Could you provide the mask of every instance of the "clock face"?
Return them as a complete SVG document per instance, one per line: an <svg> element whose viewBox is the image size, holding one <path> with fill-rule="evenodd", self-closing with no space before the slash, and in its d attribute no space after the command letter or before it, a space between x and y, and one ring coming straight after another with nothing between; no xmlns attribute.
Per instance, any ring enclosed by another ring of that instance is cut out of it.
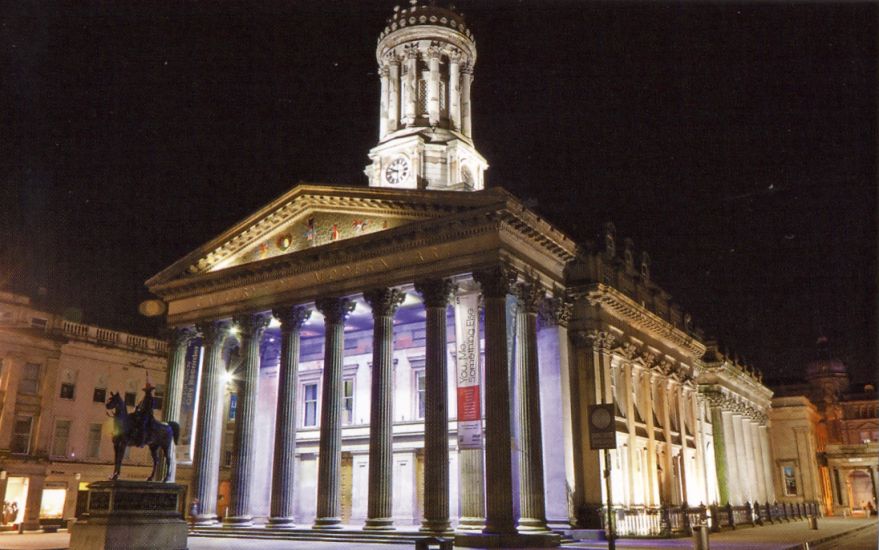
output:
<svg viewBox="0 0 879 550"><path fill-rule="evenodd" d="M408 160L403 157L399 157L394 160L386 167L384 175L386 181L391 184L398 184L407 180L410 172L410 168Z"/></svg>

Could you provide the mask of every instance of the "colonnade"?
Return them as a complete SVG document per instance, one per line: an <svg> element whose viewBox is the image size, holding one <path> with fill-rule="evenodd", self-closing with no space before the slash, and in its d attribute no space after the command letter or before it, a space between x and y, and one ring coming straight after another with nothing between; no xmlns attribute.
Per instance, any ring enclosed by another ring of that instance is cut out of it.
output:
<svg viewBox="0 0 879 550"><path fill-rule="evenodd" d="M536 281L518 282L518 274L504 265L472 273L481 290L485 309L485 460L491 466L484 471L485 494L484 533L509 534L518 532L513 499L514 474L511 455L512 407L516 410L523 458L518 472L520 501L519 530L546 531L537 349L537 312L545 292ZM422 297L426 312L424 447L424 508L421 529L432 533L450 530L446 311L456 287L449 278L415 281L414 289ZM202 335L204 350L193 463L193 497L199 500L196 524L214 524L216 520L223 386L222 350L233 324L223 319L197 323L195 330L178 329L173 332L169 366L168 420L178 420L181 384L186 342L198 332ZM362 293L374 316L373 357L369 437L368 508L364 530L393 529L392 507L393 367L393 321L405 293L395 288L367 289ZM355 305L351 298L335 296L316 299L313 307L324 316L325 331L316 511L313 529L341 529L342 379L345 322ZM296 397L301 327L311 314L309 305L275 307L271 314L280 321L282 335L269 523L278 527L293 527L297 401ZM250 484L254 463L255 401L260 339L271 317L263 313L247 313L232 318L238 329L242 361L232 461L230 514L224 521L231 525L252 525ZM518 405L511 402L507 345L506 295L515 294L519 299Z"/></svg>
<svg viewBox="0 0 879 550"><path fill-rule="evenodd" d="M748 502L774 502L776 498L774 486L771 450L769 442L767 418L765 414L749 405L724 394L720 391L704 391L710 403L710 411L714 422L715 458L719 489L719 501L740 505Z"/></svg>
<svg viewBox="0 0 879 550"><path fill-rule="evenodd" d="M458 48L443 48L435 43L421 49L416 42L405 46L400 52L392 51L385 55L378 69L380 77L380 139L399 129L416 125L419 118L427 118L427 124L434 127L440 125L443 119L447 120L448 128L460 132L467 137L472 137L471 109L470 92L473 79L472 64ZM426 95L423 108L418 100L420 81L424 81ZM441 71L441 65L444 60L447 65L447 71ZM419 64L426 65L427 69L423 74Z"/></svg>

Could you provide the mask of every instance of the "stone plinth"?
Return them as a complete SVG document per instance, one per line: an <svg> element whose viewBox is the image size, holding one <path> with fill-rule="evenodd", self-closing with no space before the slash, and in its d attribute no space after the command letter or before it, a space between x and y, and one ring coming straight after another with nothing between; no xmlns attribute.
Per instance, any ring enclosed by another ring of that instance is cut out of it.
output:
<svg viewBox="0 0 879 550"><path fill-rule="evenodd" d="M184 487L178 484L134 481L106 481L89 484L87 519L75 523L71 530L70 550L143 550L152 549L187 550L187 526L179 510L183 496Z"/></svg>

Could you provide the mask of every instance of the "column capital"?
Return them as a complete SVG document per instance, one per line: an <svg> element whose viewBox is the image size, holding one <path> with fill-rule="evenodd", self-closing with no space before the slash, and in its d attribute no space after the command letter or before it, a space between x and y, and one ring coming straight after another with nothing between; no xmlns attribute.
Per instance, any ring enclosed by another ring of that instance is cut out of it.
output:
<svg viewBox="0 0 879 550"><path fill-rule="evenodd" d="M507 266L503 265L497 265L491 268L475 271L473 273L473 277L480 286L483 295L490 298L504 298L510 291L516 280L517 276L516 272Z"/></svg>
<svg viewBox="0 0 879 550"><path fill-rule="evenodd" d="M547 325L554 325L567 327L573 315L573 303L564 295L559 294L545 299L539 313L541 321Z"/></svg>
<svg viewBox="0 0 879 550"><path fill-rule="evenodd" d="M419 53L419 49L417 44L408 44L404 46L403 56L404 56L406 60L417 60Z"/></svg>
<svg viewBox="0 0 879 550"><path fill-rule="evenodd" d="M389 77L390 73L390 69L388 65L386 64L381 64L377 69L378 74L381 78L385 78Z"/></svg>
<svg viewBox="0 0 879 550"><path fill-rule="evenodd" d="M385 62L386 62L388 67L391 65L399 65L401 60L399 55L392 51L387 53L384 57Z"/></svg>
<svg viewBox="0 0 879 550"><path fill-rule="evenodd" d="M460 63L463 57L463 54L460 49L452 47L449 50L447 54L450 63Z"/></svg>
<svg viewBox="0 0 879 550"><path fill-rule="evenodd" d="M374 317L393 316L399 306L405 300L405 293L399 289L393 288L377 288L368 290L363 293L364 298L371 308Z"/></svg>
<svg viewBox="0 0 879 550"><path fill-rule="evenodd" d="M461 73L465 75L468 75L472 77L474 71L473 70L473 65L471 62L467 61L461 64L460 69Z"/></svg>
<svg viewBox="0 0 879 550"><path fill-rule="evenodd" d="M344 323L347 317L354 309L356 304L348 298L341 298L334 297L330 298L318 298L315 303L316 309L322 313L326 319L326 322L330 324L337 324Z"/></svg>
<svg viewBox="0 0 879 550"><path fill-rule="evenodd" d="M538 281L530 279L525 282L516 284L514 288L514 293L517 298L518 307L523 309L527 314L538 314L545 299L545 291Z"/></svg>
<svg viewBox="0 0 879 550"><path fill-rule="evenodd" d="M457 285L449 279L428 279L415 283L415 289L422 297L425 307L444 307L448 305L452 295L457 291Z"/></svg>
<svg viewBox="0 0 879 550"><path fill-rule="evenodd" d="M192 328L186 327L168 327L166 330L166 338L170 348L176 348L186 344L197 335Z"/></svg>
<svg viewBox="0 0 879 550"><path fill-rule="evenodd" d="M609 332L598 330L578 330L570 333L574 339L574 343L579 346L586 347L591 346L596 351L600 351L605 353L609 353L616 339L615 335Z"/></svg>
<svg viewBox="0 0 879 550"><path fill-rule="evenodd" d="M222 345L230 334L230 323L223 321L206 321L195 324L197 331L202 335L205 345L211 345L218 346Z"/></svg>
<svg viewBox="0 0 879 550"><path fill-rule="evenodd" d="M281 324L281 329L282 335L293 331L301 329L302 325L311 317L312 310L303 306L287 306L272 309L272 314Z"/></svg>
<svg viewBox="0 0 879 550"><path fill-rule="evenodd" d="M233 317L233 322L237 327L242 337L249 337L259 341L270 320L270 316L266 314L245 314L243 315L237 315Z"/></svg>

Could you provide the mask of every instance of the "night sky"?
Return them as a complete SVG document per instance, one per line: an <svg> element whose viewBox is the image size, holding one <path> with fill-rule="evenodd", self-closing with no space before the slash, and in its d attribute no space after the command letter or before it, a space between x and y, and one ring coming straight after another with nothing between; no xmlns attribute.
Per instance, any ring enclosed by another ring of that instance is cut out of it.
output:
<svg viewBox="0 0 879 550"><path fill-rule="evenodd" d="M518 195L581 242L595 237L604 221L615 221L619 239L630 237L652 255L654 277L703 329L773 377L794 377L814 355L818 333L830 336L833 350L861 380L876 375L876 7L869 4L630 4L626 3L458 1L475 33L479 55L473 90L474 140L491 165L486 180ZM394 1L304 2L290 0L253 2L3 3L0 36L0 205L0 287L30 293L46 305L91 323L155 335L162 321L139 316L137 303L150 297L142 282L300 181L366 186L363 169L378 132L378 80L373 49Z"/></svg>

